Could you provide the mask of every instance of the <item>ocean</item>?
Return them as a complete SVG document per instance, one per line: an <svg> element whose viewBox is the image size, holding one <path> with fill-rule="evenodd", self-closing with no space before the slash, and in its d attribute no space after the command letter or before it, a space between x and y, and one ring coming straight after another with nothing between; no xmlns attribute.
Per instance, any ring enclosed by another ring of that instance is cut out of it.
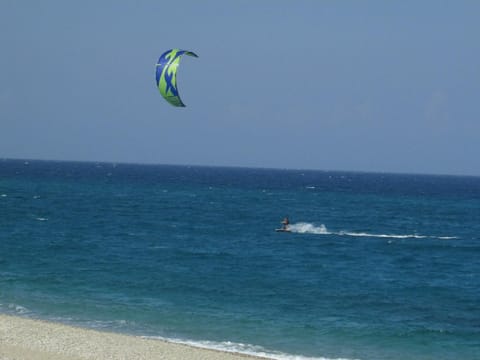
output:
<svg viewBox="0 0 480 360"><path fill-rule="evenodd" d="M79 326L186 343L204 347L268 356L278 359L410 359L480 359L480 177L412 175L293 170L10 160L0 160L0 313L43 319ZM286 215L291 220L290 233L274 232Z"/></svg>

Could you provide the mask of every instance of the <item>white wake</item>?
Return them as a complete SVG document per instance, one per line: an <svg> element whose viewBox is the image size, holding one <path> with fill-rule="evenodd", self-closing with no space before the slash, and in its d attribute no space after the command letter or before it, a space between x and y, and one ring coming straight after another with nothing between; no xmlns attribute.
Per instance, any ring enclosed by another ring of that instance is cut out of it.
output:
<svg viewBox="0 0 480 360"><path fill-rule="evenodd" d="M362 237L387 238L404 239L414 238L415 239L432 238L445 240L452 239L456 239L456 236L434 236L414 234L395 234L391 233L387 234L380 234L364 232L359 232L342 230L338 231L329 231L324 224L318 225L313 224L309 223L302 222L298 223L292 224L287 228L293 233L308 234L333 235L343 236Z"/></svg>

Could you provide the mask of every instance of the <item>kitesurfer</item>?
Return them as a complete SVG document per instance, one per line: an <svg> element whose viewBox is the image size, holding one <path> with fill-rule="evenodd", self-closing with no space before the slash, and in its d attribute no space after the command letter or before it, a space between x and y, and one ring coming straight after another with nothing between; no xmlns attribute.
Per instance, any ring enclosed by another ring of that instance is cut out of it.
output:
<svg viewBox="0 0 480 360"><path fill-rule="evenodd" d="M281 223L282 224L282 228L283 230L287 230L287 228L290 223L288 217L285 217Z"/></svg>

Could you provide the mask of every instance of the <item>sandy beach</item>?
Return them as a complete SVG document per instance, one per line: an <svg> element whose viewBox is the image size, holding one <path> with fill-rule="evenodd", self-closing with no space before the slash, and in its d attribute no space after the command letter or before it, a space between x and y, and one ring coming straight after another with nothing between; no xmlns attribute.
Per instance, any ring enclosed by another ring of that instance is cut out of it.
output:
<svg viewBox="0 0 480 360"><path fill-rule="evenodd" d="M0 360L24 360L28 359L43 360L118 359L174 359L182 360L195 359L200 360L205 359L232 360L259 359L261 358L245 355L192 347L187 345L171 343L165 341L98 331L74 327L56 323L4 315L0 315Z"/></svg>

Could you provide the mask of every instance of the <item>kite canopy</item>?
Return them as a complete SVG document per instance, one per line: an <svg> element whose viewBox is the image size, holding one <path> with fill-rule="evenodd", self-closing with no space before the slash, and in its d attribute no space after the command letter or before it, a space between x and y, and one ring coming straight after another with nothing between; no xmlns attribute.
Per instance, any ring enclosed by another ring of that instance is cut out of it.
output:
<svg viewBox="0 0 480 360"><path fill-rule="evenodd" d="M160 57L156 65L156 80L157 86L162 96L171 104L178 107L185 107L179 96L176 78L177 69L182 55L187 55L195 57L199 57L195 53L188 51L177 49L172 49L163 53Z"/></svg>

